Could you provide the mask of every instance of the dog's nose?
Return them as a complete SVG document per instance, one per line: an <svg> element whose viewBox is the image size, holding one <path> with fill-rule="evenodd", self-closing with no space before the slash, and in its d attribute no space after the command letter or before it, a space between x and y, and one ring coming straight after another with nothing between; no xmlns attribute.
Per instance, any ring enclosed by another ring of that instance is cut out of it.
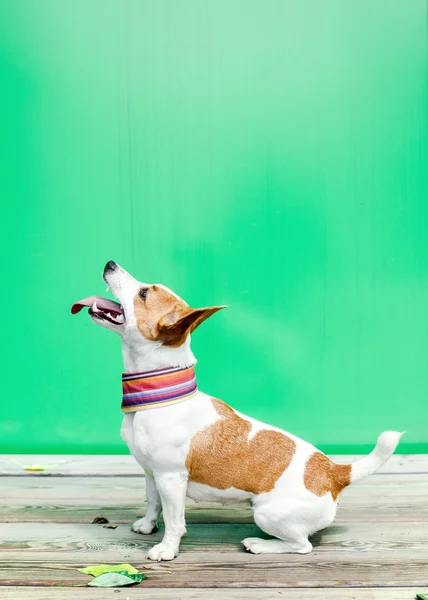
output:
<svg viewBox="0 0 428 600"><path fill-rule="evenodd" d="M113 271L117 268L117 264L113 261L112 262L111 260L107 262L104 269L104 273L108 271Z"/></svg>

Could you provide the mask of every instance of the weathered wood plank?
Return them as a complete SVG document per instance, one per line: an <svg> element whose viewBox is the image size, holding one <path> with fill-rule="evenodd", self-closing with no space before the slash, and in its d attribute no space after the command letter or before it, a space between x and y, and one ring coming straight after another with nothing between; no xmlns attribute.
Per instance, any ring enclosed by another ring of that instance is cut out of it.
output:
<svg viewBox="0 0 428 600"><path fill-rule="evenodd" d="M155 589L145 588L143 583L137 587L121 590L121 597L112 589L80 588L66 589L58 587L54 589L35 587L0 587L0 599L5 600L103 600L125 597L130 600L143 598L149 600L242 600L245 594L246 600L379 600L396 600L413 599L420 588L383 588L354 588L350 589L320 588L303 589L295 588L270 588L246 589L244 594L242 589L224 588L213 589L195 588Z"/></svg>
<svg viewBox="0 0 428 600"><path fill-rule="evenodd" d="M143 470L131 455L36 455L26 455L0 455L0 476L6 475L13 476L49 476L53 475L72 476L95 476L99 475L107 477L113 477L117 475L124 476L133 476L137 477L145 474ZM27 471L24 468L33 465L42 465L50 467L43 471L39 472Z"/></svg>
<svg viewBox="0 0 428 600"><path fill-rule="evenodd" d="M17 523L21 522L56 523L92 523L95 517L103 516L114 524L130 524L145 514L146 504L136 506L85 506L75 507L68 505L27 506L0 506L0 522ZM425 498L412 497L406 501L403 506L397 506L393 499L386 503L378 501L377 506L373 503L361 506L354 503L346 502L340 506L334 524L361 523L413 522L428 521L428 504ZM186 523L253 523L253 517L251 508L244 506L212 506L189 505L186 510ZM365 503L363 498L359 504Z"/></svg>
<svg viewBox="0 0 428 600"><path fill-rule="evenodd" d="M52 503L77 506L87 505L103 505L108 497L109 505L137 505L145 500L145 477L72 477L68 478L58 477L41 478L37 477L13 477L5 476L0 479L1 490L0 499L0 505L51 505ZM388 502L399 505L407 504L410 498L422 498L428 496L428 475L422 474L384 475L375 474L345 489L341 496L341 504L357 501L363 505L370 506L371 502L375 505L380 505Z"/></svg>
<svg viewBox="0 0 428 600"><path fill-rule="evenodd" d="M317 588L308 589L288 588L264 589L245 589L245 599L250 600L327 600L380 600L394 600L413 599L420 588L404 588L362 588L354 589ZM0 599L5 600L74 600L102 600L111 599L116 600L117 596L114 589L78 588L69 589L59 588L54 589L31 587L0 587ZM243 589L220 588L216 589L191 588L159 589L143 589L143 584L134 588L127 588L125 597L130 600L143 597L148 600L243 600ZM126 590L121 590L123 596Z"/></svg>
<svg viewBox="0 0 428 600"><path fill-rule="evenodd" d="M161 540L163 533L163 527L157 532L149 536L133 533L127 525L118 525L116 529L108 529L98 525L35 523L0 523L0 549L4 552L8 550L21 550L23 556L36 550L56 551L69 550L85 550L89 549L108 550L119 545L124 549L138 548L145 553L151 546ZM317 555L334 552L343 555L357 551L361 553L376 550L382 553L396 550L404 553L410 550L424 552L428 556L427 524L423 522L403 523L392 522L387 524L381 523L350 523L345 525L335 524L312 537ZM181 550L190 552L196 550L207 552L221 549L224 552L242 550L241 540L246 537L259 536L269 538L254 524L241 524L230 523L213 525L205 524L188 524L187 535L182 538Z"/></svg>
<svg viewBox="0 0 428 600"><path fill-rule="evenodd" d="M9 566L16 563L40 566L45 564L54 565L67 565L71 568L95 564L120 564L125 561L132 564L137 568L145 566L161 567L171 571L175 565L198 564L216 564L219 570L223 564L231 565L246 564L245 568L249 568L254 564L264 564L266 569L271 563L294 565L301 565L303 560L307 568L311 568L313 564L334 562L339 560L350 565L363 564L369 565L380 560L387 559L387 564L392 564L400 558L400 549L389 550L379 557L377 549L369 548L362 552L356 547L345 555L340 550L320 553L316 550L307 555L290 554L282 555L269 554L253 555L246 552L242 549L223 550L221 547L207 553L202 547L183 551L172 561L164 563L154 563L145 559L145 554L138 545L126 549L118 544L107 549L101 549L96 546L91 546L83 552L79 549L68 548L60 551L40 548L32 553L24 553L19 549L10 549L1 552L0 565ZM406 561L428 561L428 556L417 550L408 549L401 557Z"/></svg>
<svg viewBox="0 0 428 600"><path fill-rule="evenodd" d="M104 507L86 506L78 507L55 505L57 506L0 506L0 522L16 523L20 522L59 523L92 523L95 517L103 516L108 519L110 523L116 524L121 523L130 524L145 514L146 504L138 506L124 507L114 507L108 506ZM196 506L189 506L186 511L186 523L253 523L252 509L244 507L213 507L207 508ZM405 518L408 511L406 510L401 512ZM415 519L421 520L420 515L415 515ZM399 519L399 514L396 510L395 515Z"/></svg>
<svg viewBox="0 0 428 600"><path fill-rule="evenodd" d="M25 471L25 466L38 465L50 465L49 469L38 474L42 477L52 475L75 476L97 475L106 476L139 476L143 471L131 455L105 455L101 456L87 455L22 455L0 455L0 475L12 475L31 476L35 473ZM378 473L428 473L428 455L393 455ZM343 464L355 462L361 455L334 455L329 457L336 462Z"/></svg>
<svg viewBox="0 0 428 600"><path fill-rule="evenodd" d="M428 558L414 557L404 564L402 554L390 554L370 553L367 557L361 556L346 561L341 554L315 561L309 556L300 556L298 560L288 560L289 556L283 555L280 560L273 560L267 554L262 557L236 553L229 556L218 552L206 555L206 560L196 560L192 554L180 554L177 560L163 565L163 569L171 571L171 573L148 573L149 579L144 582L144 588L193 587L211 588L222 587L269 588L342 587L368 587L427 586L427 578ZM91 578L75 570L83 563L67 563L61 560L9 562L3 559L0 571L0 585L41 586L59 585L64 586L85 585ZM145 563L133 561L135 567L142 569Z"/></svg>

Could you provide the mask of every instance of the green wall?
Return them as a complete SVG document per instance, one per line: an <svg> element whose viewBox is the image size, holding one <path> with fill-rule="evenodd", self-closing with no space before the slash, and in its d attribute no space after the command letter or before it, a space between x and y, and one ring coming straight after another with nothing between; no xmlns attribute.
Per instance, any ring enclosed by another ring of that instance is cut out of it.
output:
<svg viewBox="0 0 428 600"><path fill-rule="evenodd" d="M127 452L120 438L121 356L119 338L93 325L87 315L70 316L71 302L93 293L104 294L101 272L106 261L113 258L142 280L165 282L193 305L228 303L229 309L216 315L195 333L192 346L199 360L198 377L202 389L231 403L239 410L288 429L329 451L367 451L384 428L406 429L401 452L428 451L428 243L426 5L425 0L77 0L0 0L2 267L3 302L0 452Z"/></svg>

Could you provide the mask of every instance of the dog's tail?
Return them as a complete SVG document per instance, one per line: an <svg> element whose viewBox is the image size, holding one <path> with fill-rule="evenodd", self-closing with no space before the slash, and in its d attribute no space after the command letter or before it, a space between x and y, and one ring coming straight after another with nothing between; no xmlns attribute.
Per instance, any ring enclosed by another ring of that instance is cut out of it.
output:
<svg viewBox="0 0 428 600"><path fill-rule="evenodd" d="M403 432L389 431L384 431L379 437L376 445L374 449L371 453L359 460L351 464L351 484L365 477L366 476L374 473L383 466L395 450L400 440L400 438Z"/></svg>
<svg viewBox="0 0 428 600"><path fill-rule="evenodd" d="M398 444L402 433L391 431L386 431L381 434L374 449L371 453L351 464L338 464L333 462L326 456L319 452L315 452L311 457L306 464L304 478L305 487L317 495L322 496L327 492L331 492L332 498L336 501L339 494L344 488L368 475L375 473L388 459L392 455Z"/></svg>

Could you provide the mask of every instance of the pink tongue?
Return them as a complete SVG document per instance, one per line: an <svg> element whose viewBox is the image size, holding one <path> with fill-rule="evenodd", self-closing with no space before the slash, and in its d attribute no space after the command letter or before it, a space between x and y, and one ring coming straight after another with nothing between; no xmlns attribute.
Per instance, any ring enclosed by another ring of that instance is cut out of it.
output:
<svg viewBox="0 0 428 600"><path fill-rule="evenodd" d="M123 314L123 310L120 304L111 300L102 297L94 296L89 297L81 300L73 304L71 311L72 314L76 314L81 311L85 307L91 307L96 302L98 309L104 310L118 314Z"/></svg>

